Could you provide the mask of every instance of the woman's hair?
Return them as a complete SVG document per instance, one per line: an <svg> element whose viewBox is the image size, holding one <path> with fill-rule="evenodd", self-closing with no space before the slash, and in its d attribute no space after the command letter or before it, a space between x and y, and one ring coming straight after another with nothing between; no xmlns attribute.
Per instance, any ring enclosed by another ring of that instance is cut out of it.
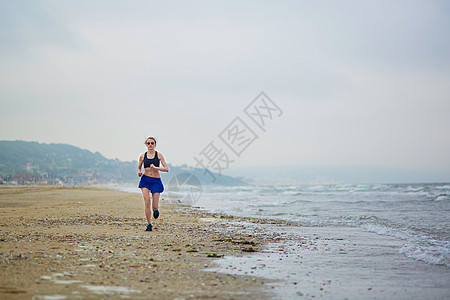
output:
<svg viewBox="0 0 450 300"><path fill-rule="evenodd" d="M157 142L156 138L149 136L151 137L147 137L144 142L144 145L147 141L147 140L151 139L154 140L156 146Z"/></svg>

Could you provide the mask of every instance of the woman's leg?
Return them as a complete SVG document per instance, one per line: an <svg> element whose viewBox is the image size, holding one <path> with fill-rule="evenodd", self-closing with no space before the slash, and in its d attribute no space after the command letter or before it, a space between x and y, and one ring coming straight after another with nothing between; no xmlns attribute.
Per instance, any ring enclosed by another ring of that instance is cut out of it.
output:
<svg viewBox="0 0 450 300"><path fill-rule="evenodd" d="M153 210L158 210L159 205L160 193L152 193L153 203L152 201L152 206Z"/></svg>
<svg viewBox="0 0 450 300"><path fill-rule="evenodd" d="M141 188L144 200L145 208L145 213L148 224L151 224L151 218L152 214L151 209L151 204L150 193L148 189L146 188Z"/></svg>

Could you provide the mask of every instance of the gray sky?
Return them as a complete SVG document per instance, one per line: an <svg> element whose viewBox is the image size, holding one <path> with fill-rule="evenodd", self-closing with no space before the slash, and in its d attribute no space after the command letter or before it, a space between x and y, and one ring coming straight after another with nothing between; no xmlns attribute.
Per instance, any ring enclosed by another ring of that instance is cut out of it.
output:
<svg viewBox="0 0 450 300"><path fill-rule="evenodd" d="M172 164L196 164L194 159L211 141L234 161L230 166L279 165L331 165L374 166L450 170L450 6L447 1L105 1L0 1L0 139L66 143L101 153L110 159L133 160L144 150L143 139L151 134L159 139L158 148ZM259 136L238 158L219 139L219 135L238 115ZM245 118L244 109L262 90L284 111L282 115L267 121L265 133Z"/></svg>

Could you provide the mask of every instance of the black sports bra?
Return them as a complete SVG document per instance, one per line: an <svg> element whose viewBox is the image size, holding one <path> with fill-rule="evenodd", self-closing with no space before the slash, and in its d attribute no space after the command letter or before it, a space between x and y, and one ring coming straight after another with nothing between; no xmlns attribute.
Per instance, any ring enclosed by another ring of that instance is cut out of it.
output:
<svg viewBox="0 0 450 300"><path fill-rule="evenodd" d="M148 159L147 155L147 151L144 155L144 168L149 168L151 164L152 164L157 167L159 167L160 163L160 160L159 160L157 151L155 151L155 155L152 159Z"/></svg>

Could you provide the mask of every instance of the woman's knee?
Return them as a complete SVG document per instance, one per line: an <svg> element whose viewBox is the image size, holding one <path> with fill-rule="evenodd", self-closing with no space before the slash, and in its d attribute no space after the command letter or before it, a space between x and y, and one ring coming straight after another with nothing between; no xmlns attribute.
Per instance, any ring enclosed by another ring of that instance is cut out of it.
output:
<svg viewBox="0 0 450 300"><path fill-rule="evenodd" d="M151 203L151 198L148 196L144 196L144 202L146 205L150 205Z"/></svg>

